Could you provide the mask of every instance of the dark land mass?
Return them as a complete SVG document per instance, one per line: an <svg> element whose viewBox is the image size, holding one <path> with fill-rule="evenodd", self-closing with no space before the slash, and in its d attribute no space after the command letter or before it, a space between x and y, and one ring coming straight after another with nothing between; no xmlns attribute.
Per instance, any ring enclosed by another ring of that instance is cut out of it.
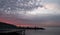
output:
<svg viewBox="0 0 60 35"><path fill-rule="evenodd" d="M10 34L15 35L22 35L21 31L22 32L24 32L24 35L25 35L25 30L46 30L44 28L34 27L35 28L31 27L18 27L14 25L8 24L9 23L0 22L0 35L12 35ZM16 33L19 32L21 33Z"/></svg>

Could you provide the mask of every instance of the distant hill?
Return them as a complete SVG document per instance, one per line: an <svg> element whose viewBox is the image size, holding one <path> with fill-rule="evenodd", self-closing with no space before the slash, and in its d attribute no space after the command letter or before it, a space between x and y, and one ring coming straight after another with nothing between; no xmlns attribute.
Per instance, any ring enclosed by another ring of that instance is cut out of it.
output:
<svg viewBox="0 0 60 35"><path fill-rule="evenodd" d="M30 29L35 30L46 30L44 28L34 27L18 27L14 25L8 24L9 23L0 22L0 30L5 29L25 29L23 30L28 29L29 29L32 30Z"/></svg>
<svg viewBox="0 0 60 35"><path fill-rule="evenodd" d="M14 25L8 24L9 23L0 22L0 30L3 29L15 29L18 28Z"/></svg>

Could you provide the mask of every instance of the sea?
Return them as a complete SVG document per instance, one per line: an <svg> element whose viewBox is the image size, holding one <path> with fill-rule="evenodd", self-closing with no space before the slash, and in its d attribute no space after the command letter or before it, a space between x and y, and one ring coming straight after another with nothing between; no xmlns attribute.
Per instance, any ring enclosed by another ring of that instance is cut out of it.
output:
<svg viewBox="0 0 60 35"><path fill-rule="evenodd" d="M25 35L60 35L60 27L45 27L45 30L27 30L25 31Z"/></svg>

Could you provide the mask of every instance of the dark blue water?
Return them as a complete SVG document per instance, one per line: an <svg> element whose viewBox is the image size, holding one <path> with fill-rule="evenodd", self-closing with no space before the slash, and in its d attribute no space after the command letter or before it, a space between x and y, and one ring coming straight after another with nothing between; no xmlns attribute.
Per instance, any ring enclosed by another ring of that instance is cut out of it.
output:
<svg viewBox="0 0 60 35"><path fill-rule="evenodd" d="M60 35L60 27L45 27L46 30L28 30L26 31L26 35Z"/></svg>

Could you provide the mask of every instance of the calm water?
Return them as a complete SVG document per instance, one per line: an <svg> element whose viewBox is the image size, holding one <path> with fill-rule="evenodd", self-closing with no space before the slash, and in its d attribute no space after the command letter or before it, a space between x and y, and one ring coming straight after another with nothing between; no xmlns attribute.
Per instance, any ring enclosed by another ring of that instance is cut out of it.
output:
<svg viewBox="0 0 60 35"><path fill-rule="evenodd" d="M26 35L60 35L60 27L46 27L46 30L35 30L37 31L33 30L28 30L26 31Z"/></svg>

